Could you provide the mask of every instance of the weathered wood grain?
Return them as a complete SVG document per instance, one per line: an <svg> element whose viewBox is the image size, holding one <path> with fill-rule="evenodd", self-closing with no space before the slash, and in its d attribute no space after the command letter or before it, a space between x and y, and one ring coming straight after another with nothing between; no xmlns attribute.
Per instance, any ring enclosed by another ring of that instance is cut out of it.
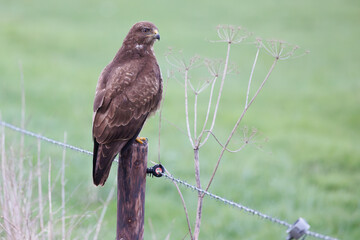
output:
<svg viewBox="0 0 360 240"><path fill-rule="evenodd" d="M141 144L135 141L124 153L123 151L118 167L118 191L117 214L117 240L143 240L144 224L144 211L146 178L147 158L148 146L147 141Z"/></svg>

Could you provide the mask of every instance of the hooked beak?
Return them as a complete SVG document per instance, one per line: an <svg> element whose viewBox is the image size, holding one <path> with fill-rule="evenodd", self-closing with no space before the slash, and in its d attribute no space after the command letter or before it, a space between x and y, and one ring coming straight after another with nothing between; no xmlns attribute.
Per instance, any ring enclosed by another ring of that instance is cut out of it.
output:
<svg viewBox="0 0 360 240"><path fill-rule="evenodd" d="M160 40L160 35L157 29L156 29L152 32L154 33L153 36L154 39Z"/></svg>

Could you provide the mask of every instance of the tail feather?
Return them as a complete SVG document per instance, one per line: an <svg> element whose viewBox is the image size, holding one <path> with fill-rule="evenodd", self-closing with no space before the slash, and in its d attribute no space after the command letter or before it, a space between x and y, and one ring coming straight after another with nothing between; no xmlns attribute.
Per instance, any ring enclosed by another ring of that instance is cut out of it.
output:
<svg viewBox="0 0 360 240"><path fill-rule="evenodd" d="M93 182L96 186L101 185L103 186L108 178L112 163L118 153L119 153L126 142L115 142L107 144L99 144L94 138L93 171Z"/></svg>
<svg viewBox="0 0 360 240"><path fill-rule="evenodd" d="M97 139L93 138L94 143L93 156L93 181L96 186L98 186L100 181L95 177L96 175L96 164L98 152L99 144L96 140Z"/></svg>

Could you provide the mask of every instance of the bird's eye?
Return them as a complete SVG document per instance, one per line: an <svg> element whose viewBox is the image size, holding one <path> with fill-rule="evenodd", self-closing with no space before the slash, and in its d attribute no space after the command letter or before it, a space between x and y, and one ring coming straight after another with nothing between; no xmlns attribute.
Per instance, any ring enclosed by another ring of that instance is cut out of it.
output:
<svg viewBox="0 0 360 240"><path fill-rule="evenodd" d="M144 28L143 27L142 32L146 33L150 31L150 29L148 28Z"/></svg>

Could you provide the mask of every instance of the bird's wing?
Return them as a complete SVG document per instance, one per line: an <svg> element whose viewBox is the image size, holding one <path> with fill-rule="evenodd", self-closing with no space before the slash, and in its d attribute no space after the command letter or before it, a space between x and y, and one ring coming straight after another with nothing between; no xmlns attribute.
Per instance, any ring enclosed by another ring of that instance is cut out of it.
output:
<svg viewBox="0 0 360 240"><path fill-rule="evenodd" d="M161 81L160 72L157 65L149 67L149 64L144 65L131 62L112 68L105 68L99 79L94 104L93 135L99 143L105 143L119 140L123 140L127 141L132 138L142 125L147 115L158 105L159 100L159 92L161 96Z"/></svg>

